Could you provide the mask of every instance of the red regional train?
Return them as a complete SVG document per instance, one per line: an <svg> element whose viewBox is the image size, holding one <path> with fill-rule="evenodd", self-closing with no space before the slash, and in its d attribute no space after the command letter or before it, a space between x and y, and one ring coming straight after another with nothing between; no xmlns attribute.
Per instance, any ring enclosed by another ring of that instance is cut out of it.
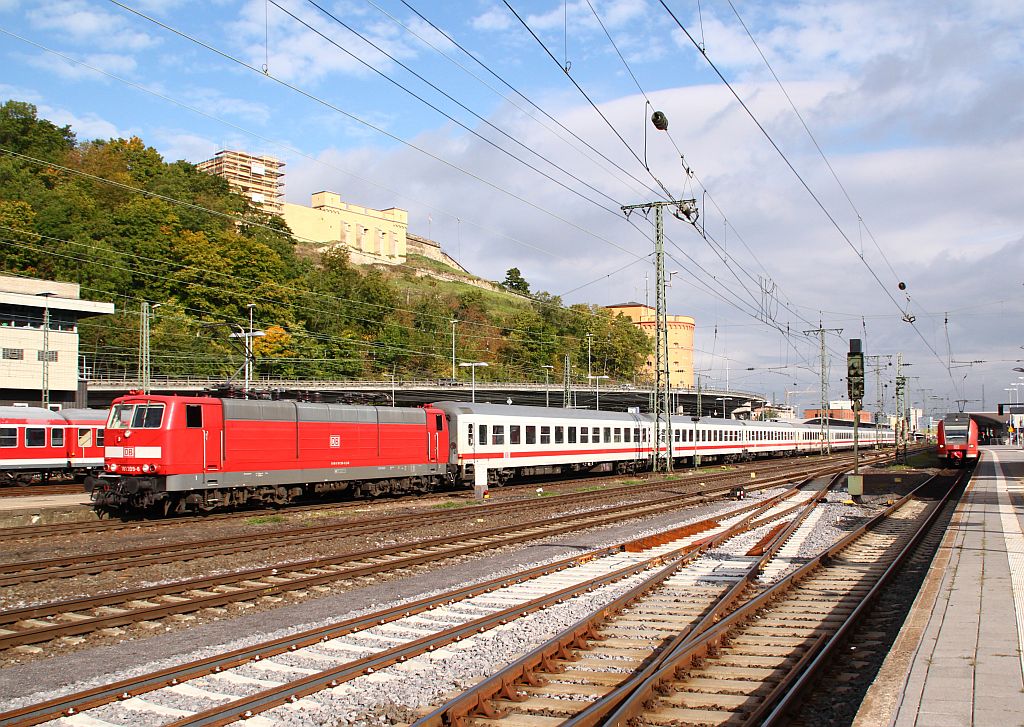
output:
<svg viewBox="0 0 1024 727"><path fill-rule="evenodd" d="M947 413L938 423L937 444L937 453L939 460L945 464L960 466L970 460L978 460L978 425L967 412Z"/></svg>
<svg viewBox="0 0 1024 727"><path fill-rule="evenodd" d="M102 471L104 462L104 427L108 411L96 409L65 409L61 411L51 411L44 408L3 406L0 410L0 485L28 484L37 479L48 479L54 476L81 476Z"/></svg>
<svg viewBox="0 0 1024 727"><path fill-rule="evenodd" d="M257 502L280 505L302 496L345 490L356 496L426 492L448 485L502 484L517 477L603 471L631 472L651 468L656 426L650 414L443 402L415 409L315 403L130 394L114 401L107 425L105 472L93 488L93 502L99 510L175 513ZM725 461L816 452L821 448L821 431L818 425L676 417L658 439L680 465L699 456L707 461ZM853 446L850 427L826 428L833 449ZM861 444L892 444L892 430L864 429Z"/></svg>

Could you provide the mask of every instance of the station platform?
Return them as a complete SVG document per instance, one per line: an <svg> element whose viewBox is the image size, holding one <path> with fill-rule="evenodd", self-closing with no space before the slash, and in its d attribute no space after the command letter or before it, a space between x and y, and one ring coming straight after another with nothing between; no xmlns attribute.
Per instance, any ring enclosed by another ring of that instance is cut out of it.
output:
<svg viewBox="0 0 1024 727"><path fill-rule="evenodd" d="M97 519L87 492L70 494L6 497L0 498L0 528L15 527L29 525L68 522L91 521Z"/></svg>
<svg viewBox="0 0 1024 727"><path fill-rule="evenodd" d="M1011 447L988 447L973 477L971 487L959 503L924 583L900 633L854 722L857 727L999 727L1024 726L1024 535L1021 530L1024 513L1024 451Z"/></svg>

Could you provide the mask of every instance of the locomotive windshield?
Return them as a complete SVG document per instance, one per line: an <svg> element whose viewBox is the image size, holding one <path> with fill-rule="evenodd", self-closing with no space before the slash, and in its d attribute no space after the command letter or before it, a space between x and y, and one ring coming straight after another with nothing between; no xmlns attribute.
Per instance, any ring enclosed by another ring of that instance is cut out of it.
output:
<svg viewBox="0 0 1024 727"><path fill-rule="evenodd" d="M955 425L945 424L944 427L946 443L966 443L968 435L968 427L965 425Z"/></svg>
<svg viewBox="0 0 1024 727"><path fill-rule="evenodd" d="M162 422L164 407L163 403L149 403L145 404L119 404L112 407L107 425L107 429L148 428L159 428Z"/></svg>

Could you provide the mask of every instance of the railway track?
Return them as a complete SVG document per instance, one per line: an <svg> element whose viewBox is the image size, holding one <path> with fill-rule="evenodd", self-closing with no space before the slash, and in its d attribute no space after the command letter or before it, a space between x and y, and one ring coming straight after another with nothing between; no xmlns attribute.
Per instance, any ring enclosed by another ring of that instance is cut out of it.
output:
<svg viewBox="0 0 1024 727"><path fill-rule="evenodd" d="M704 551L740 535L789 517L819 495L794 488L759 504L733 503L729 512L660 535L605 548L548 565L324 627L0 714L0 725L30 725L91 709L82 717L117 724L133 723L132 714L145 713L148 725L161 717L175 725L226 724L281 704L301 705L302 696L321 690L335 688L346 681L419 656L436 653L441 660L452 657L439 651L485 632L494 633L517 626L511 622L576 599L593 599L604 590L630 586L647 572L668 563L673 571L679 571ZM181 707L184 696L198 706L188 711ZM227 699L231 691L248 693Z"/></svg>
<svg viewBox="0 0 1024 727"><path fill-rule="evenodd" d="M31 485L21 486L17 485L7 486L0 486L0 498L59 495L70 494L80 494L84 493L84 485L81 483L65 483L61 484L39 485Z"/></svg>
<svg viewBox="0 0 1024 727"><path fill-rule="evenodd" d="M0 528L0 542L6 540L82 534L94 532L111 532L122 530L158 529L195 523L240 521L257 516L264 510L246 510L146 520L142 519L122 520L105 519L85 522L42 524ZM728 471L716 471L708 468L682 471L677 479L651 478L624 488L636 492L682 483L691 473L707 483L738 476L749 476L749 472L757 472L760 477L794 469L795 462L822 464L848 462L851 455L844 453L826 456L753 463L735 466ZM622 482L622 476L594 476L575 480L535 483L521 487L498 488L492 491L498 497L505 492L532 488L538 484L564 489L576 486L593 487L609 482ZM366 508L367 501L344 502L327 501L306 505L289 505L276 510L284 514L301 514L307 512L321 512L326 509L336 509L342 512ZM880 450L881 454L871 452L864 456L884 459L892 455L892 450ZM623 488L610 488L604 492L611 493ZM532 499L525 495L522 499Z"/></svg>
<svg viewBox="0 0 1024 727"><path fill-rule="evenodd" d="M713 588L670 580L635 590L415 723L416 727L529 724L535 727L610 725L774 725L807 686L826 659L921 538L960 480L938 486L930 480L861 527L796 569L761 558L739 577L726 595L716 596ZM792 523L768 549L782 553L786 539L809 526L806 520ZM752 581L749 573L773 569L776 580L771 584ZM919 499L931 490L943 490L943 495L933 500Z"/></svg>
<svg viewBox="0 0 1024 727"><path fill-rule="evenodd" d="M634 497L664 490L667 485L673 488L672 494L647 500L645 504L655 505L679 501L680 494L690 503L727 493L737 478L732 473L721 473L715 478L702 478L700 483L675 480L663 480L598 492L569 493L552 500L507 501L490 503L481 507L458 511L432 511L371 518L357 522L346 521L178 543L94 553L87 556L71 556L0 564L0 588L48 580L207 558L214 558L241 552L247 553L287 546L406 529L522 511L524 507L543 509L551 508L595 507L595 500L616 498L626 495ZM758 480L758 488L770 487L788 481L793 475L781 473ZM713 483L724 480L729 484L718 486ZM821 472L832 471L822 467Z"/></svg>
<svg viewBox="0 0 1024 727"><path fill-rule="evenodd" d="M693 504L693 500L674 495L654 501L622 505L501 527L477 530L449 537L434 538L385 548L246 570L81 598L52 602L0 612L0 649L45 642L54 638L74 636L133 623L266 598L279 599L288 592L305 593L311 590L330 590L330 584L402 570L540 539L674 511Z"/></svg>

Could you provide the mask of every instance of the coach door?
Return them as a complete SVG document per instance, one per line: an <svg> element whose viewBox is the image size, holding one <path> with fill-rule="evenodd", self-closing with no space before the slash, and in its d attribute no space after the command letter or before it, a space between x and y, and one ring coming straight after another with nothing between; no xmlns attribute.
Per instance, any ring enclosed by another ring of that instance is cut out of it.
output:
<svg viewBox="0 0 1024 727"><path fill-rule="evenodd" d="M442 455L442 445L446 446L447 438L445 435L445 421L444 414L433 411L427 411L428 461L432 463L437 463Z"/></svg>

